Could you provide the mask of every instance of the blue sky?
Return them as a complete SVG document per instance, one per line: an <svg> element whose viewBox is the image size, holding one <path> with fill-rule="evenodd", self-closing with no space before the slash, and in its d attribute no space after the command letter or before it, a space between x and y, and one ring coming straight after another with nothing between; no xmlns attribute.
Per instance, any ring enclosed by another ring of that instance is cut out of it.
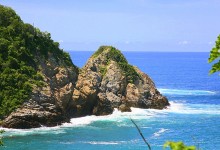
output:
<svg viewBox="0 0 220 150"><path fill-rule="evenodd" d="M34 24L37 27L43 31L47 31L51 33L53 39L60 42L61 48L67 51L72 50L95 50L101 45L112 45L123 51L186 51L184 52L193 51L210 51L214 44L217 37L220 33L220 22L219 18L220 14L220 0L67 0L63 1L45 0L0 0L0 4L12 7L21 17L26 23Z"/></svg>

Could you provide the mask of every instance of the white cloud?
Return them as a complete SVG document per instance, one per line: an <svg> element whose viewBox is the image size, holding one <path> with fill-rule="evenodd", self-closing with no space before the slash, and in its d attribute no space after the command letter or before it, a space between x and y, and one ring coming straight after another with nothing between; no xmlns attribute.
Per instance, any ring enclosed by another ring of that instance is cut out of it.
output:
<svg viewBox="0 0 220 150"><path fill-rule="evenodd" d="M130 41L125 41L125 44L130 44Z"/></svg>
<svg viewBox="0 0 220 150"><path fill-rule="evenodd" d="M213 45L215 43L211 41L207 43L210 45Z"/></svg>
<svg viewBox="0 0 220 150"><path fill-rule="evenodd" d="M178 42L179 45L186 45L190 44L190 41L185 40L183 41Z"/></svg>
<svg viewBox="0 0 220 150"><path fill-rule="evenodd" d="M65 42L62 40L57 41L60 43L61 43Z"/></svg>

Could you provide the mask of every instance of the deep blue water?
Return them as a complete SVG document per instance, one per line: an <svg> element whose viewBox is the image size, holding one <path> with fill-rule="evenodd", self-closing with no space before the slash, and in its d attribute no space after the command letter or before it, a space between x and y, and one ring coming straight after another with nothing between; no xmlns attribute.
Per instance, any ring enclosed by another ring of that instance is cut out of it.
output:
<svg viewBox="0 0 220 150"><path fill-rule="evenodd" d="M167 96L171 104L169 108L165 110L148 110L133 108L131 113L121 113L116 110L112 115L96 117L97 116L89 116L80 118L72 119L70 123L62 124L64 125L51 128L44 127L36 129L24 130L12 130L6 129L6 133L3 133L5 145L2 149L13 150L26 150L33 149L40 150L44 149L55 150L89 149L100 150L104 149L107 150L117 149L124 150L130 149L132 150L147 149L147 148L136 129L129 118L131 117L138 125L141 129L143 134L152 147L152 150L161 150L164 142L168 140L177 141L183 141L188 145L195 145L203 150L220 150L220 78L219 74L207 75L211 65L207 63L208 53L160 53L138 52L123 52L130 64L137 66L144 72L148 74L154 80L156 85L163 94ZM77 66L82 67L93 52L70 52L73 61Z"/></svg>

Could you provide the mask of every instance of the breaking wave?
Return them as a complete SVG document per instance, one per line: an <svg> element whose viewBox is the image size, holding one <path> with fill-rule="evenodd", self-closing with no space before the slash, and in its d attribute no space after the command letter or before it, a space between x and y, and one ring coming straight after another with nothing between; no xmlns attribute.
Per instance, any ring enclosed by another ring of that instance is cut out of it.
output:
<svg viewBox="0 0 220 150"><path fill-rule="evenodd" d="M167 108L162 110L150 109L131 108L132 112L126 112L122 113L116 109L114 110L113 114L105 116L89 116L77 118L72 118L70 122L71 123L63 123L62 125L54 127L43 127L32 129L14 129L0 128L5 130L4 136L12 137L15 136L20 136L46 134L59 134L66 133L66 128L79 127L87 126L95 122L102 121L108 121L116 123L119 126L132 126L134 125L130 122L130 118L137 120L148 119L158 117L166 117L169 113L184 114L207 114L220 115L220 106L218 105L192 105L181 103L177 103L173 101L170 102L171 105ZM154 132L154 136L161 136L159 135L166 131L166 129L162 129L155 133Z"/></svg>
<svg viewBox="0 0 220 150"><path fill-rule="evenodd" d="M85 143L93 145L116 145L121 144L121 142L113 141L92 141L88 142L83 142Z"/></svg>
<svg viewBox="0 0 220 150"><path fill-rule="evenodd" d="M201 90L187 90L171 89L166 89L160 88L158 89L162 94L169 95L213 95L217 93L213 91Z"/></svg>
<svg viewBox="0 0 220 150"><path fill-rule="evenodd" d="M168 129L161 128L157 133L156 131L153 135L155 136L153 137L158 137L162 134L168 130Z"/></svg>

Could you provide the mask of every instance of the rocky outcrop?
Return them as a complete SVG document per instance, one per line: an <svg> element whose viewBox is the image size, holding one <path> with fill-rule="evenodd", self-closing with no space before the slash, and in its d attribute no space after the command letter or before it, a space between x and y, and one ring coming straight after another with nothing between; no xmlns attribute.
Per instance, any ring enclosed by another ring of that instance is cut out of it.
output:
<svg viewBox="0 0 220 150"><path fill-rule="evenodd" d="M43 86L38 87L36 86L32 92L31 98L27 101L15 111L8 116L4 121L3 126L9 128L30 128L44 126L54 126L62 123L68 121L73 112L72 105L72 98L73 92L77 78L78 74L78 68L74 66L67 66L63 60L56 60L53 56L53 54L49 54L48 58L41 57L40 55L36 56L39 66L39 73L41 73L43 77L44 83L43 81Z"/></svg>
<svg viewBox="0 0 220 150"><path fill-rule="evenodd" d="M78 72L78 69L74 65L70 66L65 64L61 59L58 60L53 57L53 54L49 54L47 59L43 58L39 55L35 56L39 64L38 71L43 75L43 86L36 86L32 92L31 98L15 111L8 116L3 122L3 126L9 128L30 128L44 126L54 126L63 122L68 122L71 117L79 117L87 115L107 115L113 112L114 108L118 108L121 112L131 111L130 107L162 109L169 105L168 101L156 88L149 76L142 72L136 67L129 65L127 61L120 51L110 46L103 46L89 59L84 67Z"/></svg>
<svg viewBox="0 0 220 150"><path fill-rule="evenodd" d="M169 105L168 101L156 88L153 82L148 75L142 72L136 67L129 65L127 61L122 54L118 50L113 47L107 46L103 46L91 57L81 71L78 78L75 89L74 88L73 100L75 111L75 116L92 115L104 115L111 114L115 107L122 111L130 111L130 107L162 109Z"/></svg>

